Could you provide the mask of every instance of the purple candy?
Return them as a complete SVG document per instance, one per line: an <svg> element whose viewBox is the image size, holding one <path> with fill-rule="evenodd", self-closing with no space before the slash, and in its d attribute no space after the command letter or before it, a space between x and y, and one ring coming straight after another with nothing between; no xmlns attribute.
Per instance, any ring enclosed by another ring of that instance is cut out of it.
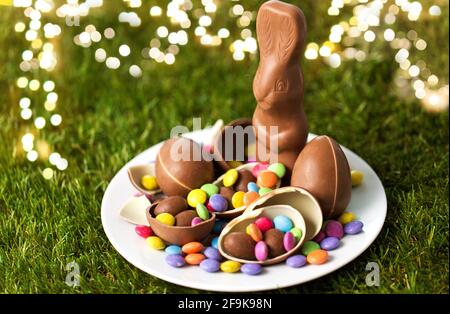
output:
<svg viewBox="0 0 450 314"><path fill-rule="evenodd" d="M289 231L285 233L283 240L283 244L286 251L288 251L292 250L295 246L295 239L294 235L290 232Z"/></svg>
<svg viewBox="0 0 450 314"><path fill-rule="evenodd" d="M306 257L303 255L297 254L299 255L294 255L290 257L286 260L286 264L291 267L296 268L298 268L304 266L306 263Z"/></svg>
<svg viewBox="0 0 450 314"><path fill-rule="evenodd" d="M339 246L340 242L339 238L335 237L326 237L320 244L321 248L328 251L336 249Z"/></svg>
<svg viewBox="0 0 450 314"><path fill-rule="evenodd" d="M363 223L360 221L353 221L348 223L344 226L345 235L346 234L357 234L361 232L363 227Z"/></svg>
<svg viewBox="0 0 450 314"><path fill-rule="evenodd" d="M212 259L205 259L199 265L202 270L212 273L213 272L217 272L220 268L220 262L216 260Z"/></svg>
<svg viewBox="0 0 450 314"><path fill-rule="evenodd" d="M167 255L165 261L166 259L166 263L173 267L181 267L185 265L185 261L183 257L184 256L178 255Z"/></svg>
<svg viewBox="0 0 450 314"><path fill-rule="evenodd" d="M325 232L328 237L335 237L341 239L344 235L344 231L343 227L341 223L335 220L329 220L326 224L325 228Z"/></svg>
<svg viewBox="0 0 450 314"><path fill-rule="evenodd" d="M194 226L199 224L203 222L203 221L204 220L199 217L194 217L191 222L191 226Z"/></svg>
<svg viewBox="0 0 450 314"><path fill-rule="evenodd" d="M321 241L326 237L326 233L325 232L321 230L312 240L315 242L319 243L319 245Z"/></svg>
<svg viewBox="0 0 450 314"><path fill-rule="evenodd" d="M219 251L215 248L211 246L205 249L203 253L208 259L212 259L214 260L221 261L222 259L222 258Z"/></svg>
<svg viewBox="0 0 450 314"><path fill-rule="evenodd" d="M258 264L243 264L241 267L240 271L248 275L258 275L262 270L262 266Z"/></svg>
<svg viewBox="0 0 450 314"><path fill-rule="evenodd" d="M217 212L222 212L228 209L228 202L222 195L218 194L213 194L209 199L209 205Z"/></svg>

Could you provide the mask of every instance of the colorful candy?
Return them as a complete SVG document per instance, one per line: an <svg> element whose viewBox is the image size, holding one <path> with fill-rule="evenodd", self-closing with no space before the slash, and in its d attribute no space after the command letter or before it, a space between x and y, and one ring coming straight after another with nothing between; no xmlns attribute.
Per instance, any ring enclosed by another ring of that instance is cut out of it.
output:
<svg viewBox="0 0 450 314"><path fill-rule="evenodd" d="M335 220L329 220L326 224L325 228L325 232L328 237L336 237L340 239L344 236L344 231L343 227L341 223Z"/></svg>
<svg viewBox="0 0 450 314"><path fill-rule="evenodd" d="M258 192L259 190L259 189L258 185L254 182L249 182L247 186L247 191L249 191Z"/></svg>
<svg viewBox="0 0 450 314"><path fill-rule="evenodd" d="M312 252L320 249L320 245L317 243L313 241L306 241L303 245L301 250L302 254L306 256Z"/></svg>
<svg viewBox="0 0 450 314"><path fill-rule="evenodd" d="M268 193L272 191L273 191L273 189L264 187L263 187L259 189L258 194L261 196L263 196Z"/></svg>
<svg viewBox="0 0 450 314"><path fill-rule="evenodd" d="M165 247L165 243L159 237L155 236L150 236L145 240L148 246L153 249L159 250L163 250Z"/></svg>
<svg viewBox="0 0 450 314"><path fill-rule="evenodd" d="M261 188L265 187L268 188L274 188L276 185L278 181L278 177L277 176L274 172L270 171L261 171L258 176L257 179L257 185Z"/></svg>
<svg viewBox="0 0 450 314"><path fill-rule="evenodd" d="M318 233L312 240L317 243L321 243L321 242L325 237L326 239L326 233L324 231L320 230Z"/></svg>
<svg viewBox="0 0 450 314"><path fill-rule="evenodd" d="M235 169L230 169L224 174L223 181L223 185L226 187L230 187L234 185L234 184L237 180L239 175L237 170Z"/></svg>
<svg viewBox="0 0 450 314"><path fill-rule="evenodd" d="M135 232L141 237L145 239L146 238L153 235L153 231L152 230L149 226L141 225L137 225L135 228Z"/></svg>
<svg viewBox="0 0 450 314"><path fill-rule="evenodd" d="M294 255L287 258L286 263L289 266L294 268L298 268L301 267L305 265L307 261L306 257L303 255L297 254L299 255Z"/></svg>
<svg viewBox="0 0 450 314"><path fill-rule="evenodd" d="M208 210L205 205L201 203L197 203L196 208L197 215L203 220L208 220L210 215L209 211Z"/></svg>
<svg viewBox="0 0 450 314"><path fill-rule="evenodd" d="M191 222L191 226L195 226L203 222L204 220L202 218L198 217L194 217Z"/></svg>
<svg viewBox="0 0 450 314"><path fill-rule="evenodd" d="M244 206L244 196L246 193L242 191L237 191L239 192L235 192L232 197L232 204L234 208L238 208L239 207Z"/></svg>
<svg viewBox="0 0 450 314"><path fill-rule="evenodd" d="M276 174L278 178L282 178L285 174L286 173L286 169L284 165L281 163L276 163L272 164L266 169L269 170Z"/></svg>
<svg viewBox="0 0 450 314"><path fill-rule="evenodd" d="M216 220L213 227L213 232L217 234L219 234L225 226L226 226L227 222L223 220Z"/></svg>
<svg viewBox="0 0 450 314"><path fill-rule="evenodd" d="M256 224L252 223L253 224L249 224L246 229L246 233L250 235L255 242L258 242L262 240L263 236L261 231Z"/></svg>
<svg viewBox="0 0 450 314"><path fill-rule="evenodd" d="M283 243L284 247L286 251L289 251L295 247L296 241L294 235L290 232L289 231L284 234Z"/></svg>
<svg viewBox="0 0 450 314"><path fill-rule="evenodd" d="M343 225L344 225L351 222L355 219L355 215L353 213L349 212L344 212L338 219L339 222Z"/></svg>
<svg viewBox="0 0 450 314"><path fill-rule="evenodd" d="M174 267L178 268L184 266L186 263L185 258L184 260L183 256L175 254L170 254L172 255L167 255L165 259L166 263L171 266Z"/></svg>
<svg viewBox="0 0 450 314"><path fill-rule="evenodd" d="M144 175L143 177L142 175L141 182L142 186L147 190L154 190L158 188L159 188L157 181L155 176L148 175Z"/></svg>
<svg viewBox="0 0 450 314"><path fill-rule="evenodd" d="M313 251L307 255L307 259L308 263L315 265L319 265L325 263L328 259L328 255L327 251L320 249Z"/></svg>
<svg viewBox="0 0 450 314"><path fill-rule="evenodd" d="M190 206L194 208L195 208L198 203L203 204L206 202L207 196L206 192L200 189L195 189L190 191L187 197L187 201L189 205Z"/></svg>
<svg viewBox="0 0 450 314"><path fill-rule="evenodd" d="M361 232L363 227L363 223L360 221L352 221L344 226L344 230L345 234L349 234L352 235L357 234Z"/></svg>
<svg viewBox="0 0 450 314"><path fill-rule="evenodd" d="M255 200L259 198L259 194L258 193L253 191L248 191L250 192L246 192L244 196L244 205L247 206L254 202Z"/></svg>
<svg viewBox="0 0 450 314"><path fill-rule="evenodd" d="M166 225L173 226L175 223L175 217L172 215L168 213L162 213L156 216L156 220L157 220L162 223Z"/></svg>
<svg viewBox="0 0 450 314"><path fill-rule="evenodd" d="M266 217L261 217L257 219L256 219L254 223L255 223L261 232L264 233L268 230L272 228L274 228L273 222L270 219Z"/></svg>
<svg viewBox="0 0 450 314"><path fill-rule="evenodd" d="M199 265L201 269L207 272L214 273L212 272L217 272L220 268L220 262L216 260L212 259L204 259Z"/></svg>
<svg viewBox="0 0 450 314"><path fill-rule="evenodd" d="M359 185L362 184L362 183L364 179L364 175L361 171L353 170L351 172L351 178L352 186L354 186L354 187Z"/></svg>
<svg viewBox="0 0 450 314"><path fill-rule="evenodd" d="M211 246L217 249L218 249L218 243L219 237L216 237L212 239L211 242Z"/></svg>
<svg viewBox="0 0 450 314"><path fill-rule="evenodd" d="M340 242L339 238L333 237L327 237L321 241L320 246L322 249L328 251L336 249L340 244Z"/></svg>
<svg viewBox="0 0 450 314"><path fill-rule="evenodd" d="M253 176L257 178L260 172L266 170L269 166L269 164L267 163L262 162L257 164L253 167L252 172Z"/></svg>
<svg viewBox="0 0 450 314"><path fill-rule="evenodd" d="M269 249L267 245L264 241L260 241L256 244L255 249L255 256L257 260L262 261L266 260L268 256L269 252Z"/></svg>
<svg viewBox="0 0 450 314"><path fill-rule="evenodd" d="M203 254L199 253L193 253L186 255L185 258L186 263L190 265L199 265L205 258L205 256Z"/></svg>
<svg viewBox="0 0 450 314"><path fill-rule="evenodd" d="M294 236L296 240L296 241L300 241L301 238L303 233L301 229L297 227L293 227L290 231Z"/></svg>
<svg viewBox="0 0 450 314"><path fill-rule="evenodd" d="M171 246L167 246L165 250L166 254L171 255L181 255L182 253L181 247L177 245L169 245Z"/></svg>
<svg viewBox="0 0 450 314"><path fill-rule="evenodd" d="M284 232L286 232L290 231L293 227L293 223L291 219L286 216L282 215L277 215L279 216L274 217L273 221L275 228Z"/></svg>
<svg viewBox="0 0 450 314"><path fill-rule="evenodd" d="M203 244L199 242L190 242L182 246L182 252L186 254L190 254L197 253L201 252L204 248Z"/></svg>
<svg viewBox="0 0 450 314"><path fill-rule="evenodd" d="M206 258L215 260L220 261L222 258L219 251L216 248L212 247L208 247L204 250L203 254L207 257Z"/></svg>
<svg viewBox="0 0 450 314"><path fill-rule="evenodd" d="M209 205L217 212L222 212L228 209L228 203L227 201L224 197L219 194L213 194L209 199Z"/></svg>
<svg viewBox="0 0 450 314"><path fill-rule="evenodd" d="M208 183L201 186L201 190L202 190L206 193L208 197L210 197L215 194L219 193L219 187L217 185L210 183Z"/></svg>
<svg viewBox="0 0 450 314"><path fill-rule="evenodd" d="M221 262L220 268L223 272L230 273L234 273L239 271L241 266L242 265L238 262L229 260L222 263Z"/></svg>
<svg viewBox="0 0 450 314"><path fill-rule="evenodd" d="M260 274L263 268L261 265L257 264L253 264L248 263L250 264L243 264L241 267L241 272L245 274L253 276L256 275Z"/></svg>

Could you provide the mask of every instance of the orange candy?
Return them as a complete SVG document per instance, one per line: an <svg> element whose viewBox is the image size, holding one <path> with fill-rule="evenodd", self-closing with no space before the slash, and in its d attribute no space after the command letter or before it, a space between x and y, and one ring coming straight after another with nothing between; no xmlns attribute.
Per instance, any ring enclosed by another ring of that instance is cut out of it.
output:
<svg viewBox="0 0 450 314"><path fill-rule="evenodd" d="M252 223L248 225L246 229L246 233L249 234L254 241L257 242L261 241L263 238L262 232L261 231L256 224Z"/></svg>
<svg viewBox="0 0 450 314"><path fill-rule="evenodd" d="M315 250L307 255L307 259L308 263L316 265L319 265L325 263L328 259L328 252L324 250L320 249L316 250Z"/></svg>
<svg viewBox="0 0 450 314"><path fill-rule="evenodd" d="M247 206L257 199L259 198L259 194L257 192L253 191L248 191L250 192L246 192L244 196L244 205Z"/></svg>
<svg viewBox="0 0 450 314"><path fill-rule="evenodd" d="M182 246L182 252L188 254L198 253L202 251L204 247L200 242L190 242Z"/></svg>
<svg viewBox="0 0 450 314"><path fill-rule="evenodd" d="M194 253L186 255L185 260L187 264L192 265L199 265L205 258L205 256L203 254L199 253Z"/></svg>
<svg viewBox="0 0 450 314"><path fill-rule="evenodd" d="M270 171L261 171L257 178L257 184L259 187L270 188L274 188L276 185L278 181L278 177L274 172Z"/></svg>

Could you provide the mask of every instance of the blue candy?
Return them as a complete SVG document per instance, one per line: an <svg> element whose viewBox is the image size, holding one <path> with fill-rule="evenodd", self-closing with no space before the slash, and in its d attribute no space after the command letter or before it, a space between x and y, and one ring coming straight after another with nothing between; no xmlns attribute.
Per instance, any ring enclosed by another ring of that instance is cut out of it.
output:
<svg viewBox="0 0 450 314"><path fill-rule="evenodd" d="M291 220L291 219L286 216L282 215L277 215L273 220L275 228L284 232L288 232L289 231L293 228L293 224Z"/></svg>
<svg viewBox="0 0 450 314"><path fill-rule="evenodd" d="M335 237L328 237L324 239L323 239L320 244L321 248L327 251L333 250L337 248L339 246L340 242L339 238Z"/></svg>
<svg viewBox="0 0 450 314"><path fill-rule="evenodd" d="M208 247L204 250L203 254L209 259L211 259L215 260L220 261L222 258L219 251L216 248L212 247Z"/></svg>
<svg viewBox="0 0 450 314"><path fill-rule="evenodd" d="M169 255L180 255L182 254L182 250L180 246L175 245L171 245L167 247L166 246L165 253Z"/></svg>
<svg viewBox="0 0 450 314"><path fill-rule="evenodd" d="M220 233L227 223L226 221L222 220L216 220L215 224L214 222L213 231L215 233L220 234Z"/></svg>
<svg viewBox="0 0 450 314"><path fill-rule="evenodd" d="M181 267L185 265L185 259L182 257L184 256L173 254L175 255L167 255L165 261L166 259L166 263L173 267Z"/></svg>
<svg viewBox="0 0 450 314"><path fill-rule="evenodd" d="M247 186L247 190L249 191L253 191L258 193L259 189L258 185L254 182L249 182Z"/></svg>
<svg viewBox="0 0 450 314"><path fill-rule="evenodd" d="M216 260L212 259L205 259L199 265L201 269L207 272L217 272L220 268L220 262Z"/></svg>
<svg viewBox="0 0 450 314"><path fill-rule="evenodd" d="M216 237L212 239L211 243L212 247L216 248L217 250L218 248L218 243L219 237Z"/></svg>
<svg viewBox="0 0 450 314"><path fill-rule="evenodd" d="M262 266L259 264L243 264L241 267L240 271L248 275L258 275L262 270Z"/></svg>

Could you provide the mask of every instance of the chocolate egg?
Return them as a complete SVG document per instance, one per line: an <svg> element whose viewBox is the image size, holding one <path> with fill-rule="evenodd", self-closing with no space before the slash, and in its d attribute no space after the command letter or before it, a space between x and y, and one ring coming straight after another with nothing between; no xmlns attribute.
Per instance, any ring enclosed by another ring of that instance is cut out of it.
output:
<svg viewBox="0 0 450 314"><path fill-rule="evenodd" d="M178 226L191 226L191 222L193 218L198 216L195 210L186 210L179 213L175 216L175 225Z"/></svg>
<svg viewBox="0 0 450 314"><path fill-rule="evenodd" d="M256 182L256 178L253 175L251 171L246 169L241 169L243 170L239 170L239 174L238 179L235 184L234 186L237 191L242 191L247 192L247 186L249 182Z"/></svg>
<svg viewBox="0 0 450 314"><path fill-rule="evenodd" d="M351 196L351 178L349 165L345 155L337 142L333 139L327 136L318 136L306 145L298 157L294 166L291 181L291 185L303 188L310 192L319 202L321 206L324 218L331 218L340 216L349 204Z"/></svg>
<svg viewBox="0 0 450 314"><path fill-rule="evenodd" d="M168 139L162 146L158 154L155 166L156 179L161 189L166 195L171 196L176 195L186 197L189 192L194 189L199 188L204 184L213 181L214 175L213 162L204 158L201 146L197 143L189 139L181 137Z"/></svg>
<svg viewBox="0 0 450 314"><path fill-rule="evenodd" d="M223 196L228 202L228 209L232 209L232 196L234 195L235 191L230 187L220 187L219 194Z"/></svg>
<svg viewBox="0 0 450 314"><path fill-rule="evenodd" d="M169 213L174 216L183 211L188 209L188 205L185 198L178 196L170 196L158 202L158 203L154 211L154 215L158 215L162 213Z"/></svg>
<svg viewBox="0 0 450 314"><path fill-rule="evenodd" d="M285 253L286 251L283 243L284 233L281 231L273 228L268 230L264 233L264 241L267 245L269 248L269 257L276 257Z"/></svg>
<svg viewBox="0 0 450 314"><path fill-rule="evenodd" d="M256 244L250 236L244 232L231 232L225 236L224 240L223 245L224 250L229 254L237 258L248 260L255 260L255 252L254 254Z"/></svg>

